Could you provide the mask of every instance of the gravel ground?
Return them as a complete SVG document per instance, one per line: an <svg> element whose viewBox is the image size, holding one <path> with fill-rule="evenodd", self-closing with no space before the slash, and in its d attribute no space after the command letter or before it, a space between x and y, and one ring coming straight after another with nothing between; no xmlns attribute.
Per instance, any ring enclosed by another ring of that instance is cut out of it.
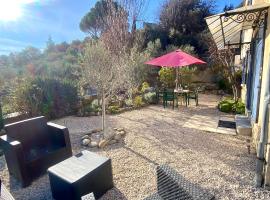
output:
<svg viewBox="0 0 270 200"><path fill-rule="evenodd" d="M102 200L122 200L129 199L133 200L142 199L155 191L155 165L166 163L175 169L190 181L196 183L205 188L215 195L217 199L226 199L230 200L243 199L270 199L270 191L254 188L255 158L254 149L252 154L248 154L245 142L242 138L235 136L221 135L188 128L181 127L194 114L204 115L208 116L220 114L215 107L219 97L211 95L200 95L201 98L199 107L192 106L187 108L183 107L173 110L170 108L164 109L160 106L151 106L138 110L123 113L118 115L108 116L108 124L112 127L122 127L126 129L127 133L124 142L107 147L103 150L91 149L87 149L112 158L112 160L115 188L110 191L102 197ZM3 156L0 160L0 172L5 184L9 187L16 199L52 199L49 186L47 175L45 175L34 182L30 187L23 189L20 188L14 179L9 177ZM73 151L74 154L84 149L80 144L80 139L87 131L100 127L100 117L83 118L77 117L67 117L56 121L57 123L65 125L69 128Z"/></svg>

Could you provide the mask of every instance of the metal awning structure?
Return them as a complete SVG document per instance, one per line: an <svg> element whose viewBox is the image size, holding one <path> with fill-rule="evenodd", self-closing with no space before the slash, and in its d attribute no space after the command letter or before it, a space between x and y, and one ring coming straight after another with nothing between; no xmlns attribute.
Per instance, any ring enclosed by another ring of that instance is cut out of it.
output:
<svg viewBox="0 0 270 200"><path fill-rule="evenodd" d="M250 43L252 38L251 38L254 28L259 28L264 26L264 22L266 17L268 13L268 8L270 7L270 3L262 3L264 4L246 6L238 8L239 9L232 10L205 18L210 31L216 44L219 49L223 49L229 46L232 48L240 48L241 45Z"/></svg>

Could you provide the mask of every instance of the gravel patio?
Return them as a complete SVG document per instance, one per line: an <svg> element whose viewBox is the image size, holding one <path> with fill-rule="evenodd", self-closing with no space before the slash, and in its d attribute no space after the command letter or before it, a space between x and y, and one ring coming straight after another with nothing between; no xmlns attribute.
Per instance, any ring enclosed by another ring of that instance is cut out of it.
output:
<svg viewBox="0 0 270 200"><path fill-rule="evenodd" d="M100 127L100 117L80 118L82 117L68 117L55 121L58 123L67 126L69 129L73 152L74 154L79 152L83 149L87 149L112 158L115 188L103 196L102 200L123 200L127 199L133 200L142 199L155 191L155 165L167 163L192 182L197 183L202 187L207 189L216 196L216 199L270 199L270 191L255 188L253 179L255 171L255 157L254 150L249 155L244 141L242 137L212 133L186 127L184 125L193 115L216 116L220 115L216 108L217 103L220 97L213 95L200 95L199 107L191 106L187 108L183 106L177 109L173 110L169 107L165 109L161 106L155 105L117 115L108 116L110 127L123 127L128 132L123 142L109 146L102 150L83 147L81 145L81 137L90 130ZM52 199L47 175L45 175L34 182L30 187L23 189L20 188L14 179L9 177L4 157L0 157L0 173L4 182L16 199L23 200L39 200Z"/></svg>

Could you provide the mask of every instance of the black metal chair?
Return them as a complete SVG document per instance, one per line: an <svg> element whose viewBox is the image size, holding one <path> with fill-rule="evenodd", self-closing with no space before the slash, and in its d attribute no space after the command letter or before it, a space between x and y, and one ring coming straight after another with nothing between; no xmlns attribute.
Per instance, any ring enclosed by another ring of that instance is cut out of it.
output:
<svg viewBox="0 0 270 200"><path fill-rule="evenodd" d="M46 118L42 116L40 117L34 118L5 125L6 135L0 136L0 145L3 147L6 160L9 171L9 173L16 177L21 183L23 187L30 185L32 180L37 177L46 172L49 167L73 155L70 142L68 128L52 123L47 123Z"/></svg>
<svg viewBox="0 0 270 200"><path fill-rule="evenodd" d="M175 103L177 103L176 106L178 106L178 95L176 94L175 93L173 90L165 90L163 94L163 105L165 109L168 105L168 102L172 102L173 106L173 110L175 106Z"/></svg>
<svg viewBox="0 0 270 200"><path fill-rule="evenodd" d="M198 88L194 89L194 90L189 92L187 96L188 105L190 105L190 99L194 99L197 107L198 105L198 100L199 102L198 98L199 100L198 92Z"/></svg>

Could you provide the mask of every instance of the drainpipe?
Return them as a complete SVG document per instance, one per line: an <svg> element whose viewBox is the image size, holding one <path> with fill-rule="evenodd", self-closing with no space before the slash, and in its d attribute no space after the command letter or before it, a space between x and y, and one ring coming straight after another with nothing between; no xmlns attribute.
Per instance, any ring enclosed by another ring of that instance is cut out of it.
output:
<svg viewBox="0 0 270 200"><path fill-rule="evenodd" d="M266 78L264 94L263 98L262 125L260 136L260 140L258 144L257 158L256 163L256 185L257 187L261 187L264 181L265 181L263 175L264 173L265 175L264 169L265 159L265 155L266 149L270 149L270 144L268 144L268 127L269 113L270 93L270 66L268 66L268 71L266 76L264 77ZM266 167L268 164L270 170L270 163L267 163ZM265 187L266 186L270 183L265 183ZM267 152L267 156L269 152Z"/></svg>

